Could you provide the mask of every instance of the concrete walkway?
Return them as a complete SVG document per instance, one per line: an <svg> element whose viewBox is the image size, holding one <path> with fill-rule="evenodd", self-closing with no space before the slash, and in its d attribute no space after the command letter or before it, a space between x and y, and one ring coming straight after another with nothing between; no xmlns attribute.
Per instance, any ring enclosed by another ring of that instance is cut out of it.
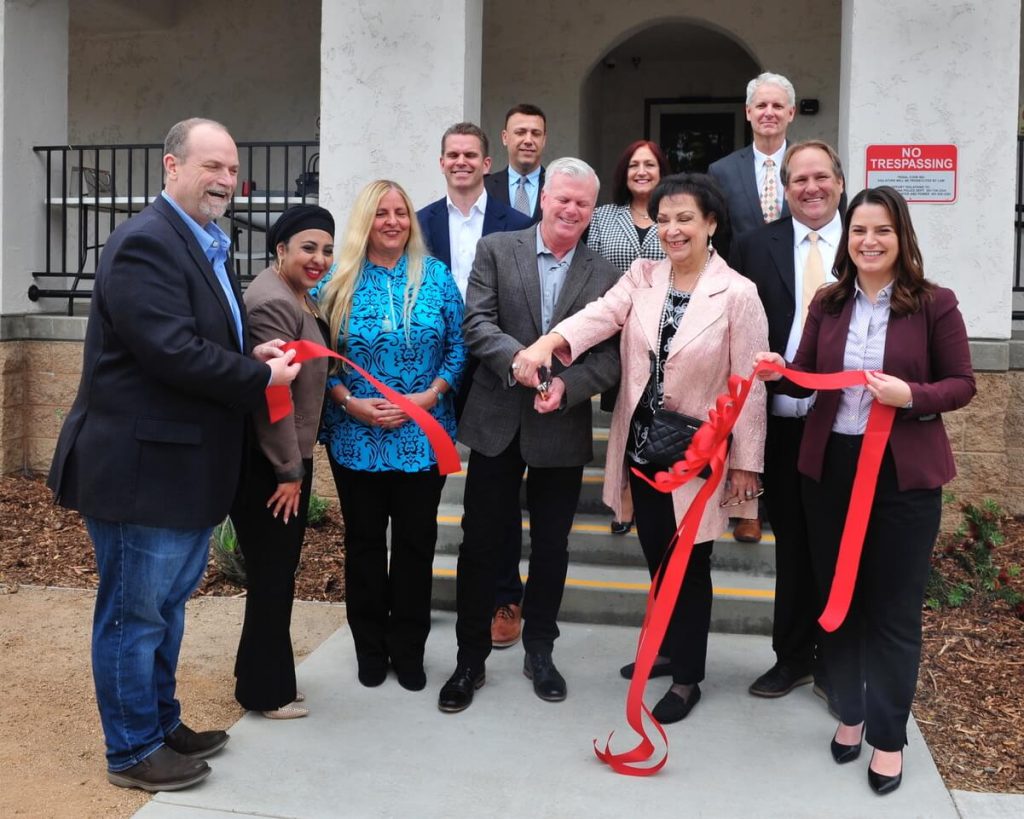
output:
<svg viewBox="0 0 1024 819"><path fill-rule="evenodd" d="M635 628L565 624L555 657L570 686L567 701L554 705L537 700L522 673L521 647L493 653L487 666L488 680L467 712L448 716L436 710L437 691L455 665L454 615L437 611L427 651L428 688L418 693L405 692L391 675L381 688L365 689L356 682L354 651L347 627L338 631L301 665L298 678L313 714L305 720L272 721L248 714L234 726L227 749L210 761L215 772L201 785L189 790L159 794L136 815L144 819L212 819L230 816L293 817L525 817L630 819L641 816L816 818L957 817L1020 816L1021 798L963 793L962 815L940 778L916 725L911 723L903 787L885 799L873 795L865 781L870 749L857 761L839 768L830 758L828 745L835 723L808 685L777 701L757 699L746 694L749 682L772 663L770 641L764 637L712 634L703 700L686 721L667 727L671 745L668 763L659 775L644 779L616 775L595 759L590 743L615 729L617 750L632 746L633 737L624 719L625 683L616 670L633 655ZM668 685L660 678L649 685L648 705L652 707Z"/></svg>

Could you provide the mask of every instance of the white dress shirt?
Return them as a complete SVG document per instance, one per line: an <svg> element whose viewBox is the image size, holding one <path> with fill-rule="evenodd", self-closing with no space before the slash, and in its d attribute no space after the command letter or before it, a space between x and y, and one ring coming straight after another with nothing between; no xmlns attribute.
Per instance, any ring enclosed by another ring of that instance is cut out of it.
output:
<svg viewBox="0 0 1024 819"><path fill-rule="evenodd" d="M482 234L485 213L487 202L487 194L485 189L471 207L468 216L464 216L451 200L450 196L446 197L448 212L448 223L451 257L451 272L465 303L469 276L475 256L476 246Z"/></svg>
<svg viewBox="0 0 1024 819"><path fill-rule="evenodd" d="M792 361L799 346L806 312L805 306L801 303L803 284L803 273L810 246L808 234L813 230L793 218L794 244L794 283L795 305L794 317L787 343L784 358L788 361ZM836 281L833 269L836 254L842 233L842 223L838 211L829 223L818 230L818 246L824 267L826 284ZM799 399L781 395L773 395L771 411L773 415L785 417L804 417L814 403L814 396Z"/></svg>

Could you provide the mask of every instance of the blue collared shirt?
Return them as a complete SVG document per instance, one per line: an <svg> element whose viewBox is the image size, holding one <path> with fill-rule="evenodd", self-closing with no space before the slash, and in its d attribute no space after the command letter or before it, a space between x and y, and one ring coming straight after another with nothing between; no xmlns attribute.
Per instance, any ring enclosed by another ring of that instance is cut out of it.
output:
<svg viewBox="0 0 1024 819"><path fill-rule="evenodd" d="M546 245L542 236L539 224L536 229L536 244L538 272L541 294L542 330L546 334L550 327L557 302L575 253L576 246L570 249L559 261Z"/></svg>
<svg viewBox="0 0 1024 819"><path fill-rule="evenodd" d="M240 309L229 278L226 265L230 248L230 239L212 219L205 227L200 225L178 205L172 197L164 190L161 195L175 210L183 220L193 234L211 265L228 303L233 317L240 350L244 350L243 333Z"/></svg>
<svg viewBox="0 0 1024 819"><path fill-rule="evenodd" d="M526 181L526 190L529 201L530 211L527 215L532 217L536 210L539 193L539 179L541 170L541 166L539 166L524 177ZM523 176L516 171L510 166L508 167L509 189L509 200L510 204L514 205L517 191L519 184L519 179Z"/></svg>
<svg viewBox="0 0 1024 819"><path fill-rule="evenodd" d="M864 370L873 371L882 370L888 324L891 313L892 282L879 290L873 304L860 286L859 280L855 279L854 302L844 353L844 370ZM843 388L833 426L834 432L850 435L864 434L873 398L864 386Z"/></svg>

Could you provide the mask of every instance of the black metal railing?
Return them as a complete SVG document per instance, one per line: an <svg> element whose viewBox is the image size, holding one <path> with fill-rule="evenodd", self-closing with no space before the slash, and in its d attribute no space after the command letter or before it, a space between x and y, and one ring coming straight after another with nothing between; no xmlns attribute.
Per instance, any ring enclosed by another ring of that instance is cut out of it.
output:
<svg viewBox="0 0 1024 819"><path fill-rule="evenodd" d="M30 300L51 299L67 300L67 315L73 314L75 301L90 298L101 249L115 228L151 203L163 188L162 144L126 144L122 145L40 146L32 148L45 164L47 224L44 270L31 271L35 281L28 290ZM231 262L243 285L265 267L269 254L265 239L267 229L288 205L318 200L318 143L314 141L238 142L240 159L239 186L227 215L232 239Z"/></svg>

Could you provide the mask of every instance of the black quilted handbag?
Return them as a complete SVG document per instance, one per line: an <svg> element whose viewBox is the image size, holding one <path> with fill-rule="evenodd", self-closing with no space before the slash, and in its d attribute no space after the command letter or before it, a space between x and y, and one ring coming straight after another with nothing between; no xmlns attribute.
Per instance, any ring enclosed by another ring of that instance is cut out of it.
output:
<svg viewBox="0 0 1024 819"><path fill-rule="evenodd" d="M654 411L642 455L647 461L657 466L668 468L678 461L683 460L686 451L695 433L704 422L696 418L659 407Z"/></svg>

